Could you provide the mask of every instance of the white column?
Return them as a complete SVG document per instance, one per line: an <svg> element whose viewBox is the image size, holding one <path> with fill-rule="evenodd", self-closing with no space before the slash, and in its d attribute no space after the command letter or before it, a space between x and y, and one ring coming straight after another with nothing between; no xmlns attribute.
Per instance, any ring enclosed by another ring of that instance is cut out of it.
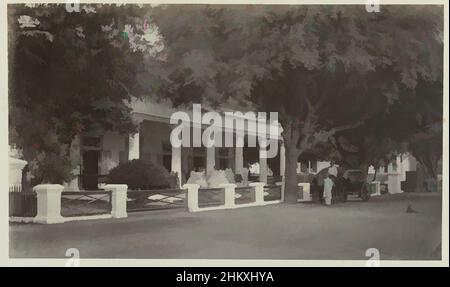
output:
<svg viewBox="0 0 450 287"><path fill-rule="evenodd" d="M235 150L235 174L240 174L244 166L243 165L243 147L236 147Z"/></svg>
<svg viewBox="0 0 450 287"><path fill-rule="evenodd" d="M180 187L182 184L182 159L181 154L182 150L181 147L173 147L172 145L171 164L171 170L172 172L176 172L178 177Z"/></svg>
<svg viewBox="0 0 450 287"><path fill-rule="evenodd" d="M9 159L9 187L12 188L19 188L21 191L22 185L22 171L25 166L28 163L24 160L18 159L11 157Z"/></svg>
<svg viewBox="0 0 450 287"><path fill-rule="evenodd" d="M81 145L80 136L76 136L72 142L70 149L70 161L76 163L76 167L72 170L72 175L73 173L74 177L70 182L66 182L62 185L64 185L64 191L80 191L79 185L78 184L80 172L81 158Z"/></svg>
<svg viewBox="0 0 450 287"><path fill-rule="evenodd" d="M80 191L78 183L80 174L80 168L78 165L72 172L75 177L69 182L65 183L64 184L64 191Z"/></svg>
<svg viewBox="0 0 450 287"><path fill-rule="evenodd" d="M260 171L259 181L262 182L267 183L267 158L262 157L261 155L261 151L260 150L259 157L259 173Z"/></svg>
<svg viewBox="0 0 450 287"><path fill-rule="evenodd" d="M265 183L263 182L256 182L252 183L248 183L250 184L248 185L255 188L255 203L260 204L262 205L264 202L264 187Z"/></svg>
<svg viewBox="0 0 450 287"><path fill-rule="evenodd" d="M224 188L225 192L225 208L234 208L235 206L235 190L236 184L232 184L229 183L225 184L221 184L220 183L219 188Z"/></svg>
<svg viewBox="0 0 450 287"><path fill-rule="evenodd" d="M396 172L400 174L402 174L403 170L401 159L401 155L398 155L396 158Z"/></svg>
<svg viewBox="0 0 450 287"><path fill-rule="evenodd" d="M312 173L311 172L311 161L308 161L308 174Z"/></svg>
<svg viewBox="0 0 450 287"><path fill-rule="evenodd" d="M108 190L112 192L111 204L112 206L111 214L113 218L126 218L127 216L127 194L128 186L125 184L109 184L104 187L105 190Z"/></svg>
<svg viewBox="0 0 450 287"><path fill-rule="evenodd" d="M284 179L285 171L285 148L284 143L281 143L280 150L280 177L281 175Z"/></svg>
<svg viewBox="0 0 450 287"><path fill-rule="evenodd" d="M47 224L60 223L64 222L64 219L61 215L61 194L64 188L62 185L56 184L42 184L34 187L33 189L37 195L37 214L35 218L34 217L34 222Z"/></svg>
<svg viewBox="0 0 450 287"><path fill-rule="evenodd" d="M139 148L140 150L139 143L139 132L137 133L129 136L129 150L128 159L131 160L135 159L139 159Z"/></svg>
<svg viewBox="0 0 450 287"><path fill-rule="evenodd" d="M206 168L206 174L209 174L214 170L215 166L215 147L213 146L211 147L207 147L207 151Z"/></svg>
<svg viewBox="0 0 450 287"><path fill-rule="evenodd" d="M187 189L187 207L189 212L194 212L199 211L198 200L198 192L200 185L196 184L184 184L183 187L183 189Z"/></svg>

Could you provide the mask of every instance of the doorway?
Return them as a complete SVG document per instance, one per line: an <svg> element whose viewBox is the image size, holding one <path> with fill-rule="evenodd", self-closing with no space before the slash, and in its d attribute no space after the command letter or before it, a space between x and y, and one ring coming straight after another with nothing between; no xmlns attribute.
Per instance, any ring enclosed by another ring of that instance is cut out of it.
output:
<svg viewBox="0 0 450 287"><path fill-rule="evenodd" d="M82 188L86 190L94 190L98 189L98 185L99 167L98 165L100 157L100 151L96 150L89 150L83 152L83 163L82 184Z"/></svg>

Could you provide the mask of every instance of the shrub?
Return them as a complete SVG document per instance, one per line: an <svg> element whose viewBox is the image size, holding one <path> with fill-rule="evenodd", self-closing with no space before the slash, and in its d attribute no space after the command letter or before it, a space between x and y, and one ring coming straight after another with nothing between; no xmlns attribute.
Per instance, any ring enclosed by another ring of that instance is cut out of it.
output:
<svg viewBox="0 0 450 287"><path fill-rule="evenodd" d="M162 165L158 165L151 161L139 159L132 160L122 163L110 170L109 174L107 178L107 183L114 184L127 184L129 189L135 190L142 189L152 189L173 188L177 188L177 176L173 173L169 173Z"/></svg>

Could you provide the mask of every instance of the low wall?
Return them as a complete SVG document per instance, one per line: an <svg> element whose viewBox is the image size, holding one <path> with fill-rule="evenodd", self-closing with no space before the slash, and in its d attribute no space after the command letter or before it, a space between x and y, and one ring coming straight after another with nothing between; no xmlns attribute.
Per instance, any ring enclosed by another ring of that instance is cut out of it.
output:
<svg viewBox="0 0 450 287"><path fill-rule="evenodd" d="M105 191L79 192L63 192L64 186L56 184L42 184L34 187L33 190L36 194L37 200L37 214L33 217L25 217L14 216L10 217L10 222L19 222L49 224L62 223L71 221L114 218L123 218L127 217L126 205L127 199L127 185L105 185ZM83 205L93 204L93 202L100 202L96 206L92 206L88 208L82 208Z"/></svg>
<svg viewBox="0 0 450 287"><path fill-rule="evenodd" d="M234 184L221 184L218 188L210 189L200 189L200 185L196 184L186 184L182 187L187 190L187 207L190 212L195 212L215 210L230 209L257 206L262 206L270 204L282 203L282 189L281 185L275 185L269 186L261 182L254 183L250 183L249 187L239 188ZM216 197L212 206L209 206L203 202L199 204L199 194L203 197L205 193L215 193ZM271 194L273 190L280 199L272 199ZM223 192L223 196L219 193ZM223 197L223 201L219 199ZM241 199L245 196L245 200Z"/></svg>

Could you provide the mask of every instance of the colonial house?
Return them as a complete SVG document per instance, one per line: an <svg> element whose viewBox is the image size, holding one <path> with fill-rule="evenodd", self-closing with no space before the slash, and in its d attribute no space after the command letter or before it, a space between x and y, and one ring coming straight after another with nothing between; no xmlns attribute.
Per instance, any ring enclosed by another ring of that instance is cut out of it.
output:
<svg viewBox="0 0 450 287"><path fill-rule="evenodd" d="M243 147L172 147L170 140L170 134L175 125L170 123L171 115L180 110L172 108L170 102L156 102L148 99L142 100L136 100L131 103L133 121L138 125L138 132L131 135L122 135L111 131L103 134L85 133L80 137L78 144L81 157L80 168L75 171L79 178L66 185L66 190L89 189L96 189L110 169L122 162L134 159L148 159L165 167L168 171L177 173L181 184L186 182L192 170L203 170L207 173L214 169L231 169L237 174L245 167L252 165L256 166L257 177L264 182L277 180L284 174L284 149L280 135L281 127L278 133L274 134L275 127L266 124L267 137L271 136L279 141L278 152L274 158L265 158L260 156L259 147L248 147L246 143ZM246 130L243 131L247 142L248 136L256 136L254 132ZM238 133L238 127L232 130L224 130L224 133ZM256 119L243 116L248 124ZM186 114L192 114L192 110L186 109ZM274 125L278 125L278 121Z"/></svg>

